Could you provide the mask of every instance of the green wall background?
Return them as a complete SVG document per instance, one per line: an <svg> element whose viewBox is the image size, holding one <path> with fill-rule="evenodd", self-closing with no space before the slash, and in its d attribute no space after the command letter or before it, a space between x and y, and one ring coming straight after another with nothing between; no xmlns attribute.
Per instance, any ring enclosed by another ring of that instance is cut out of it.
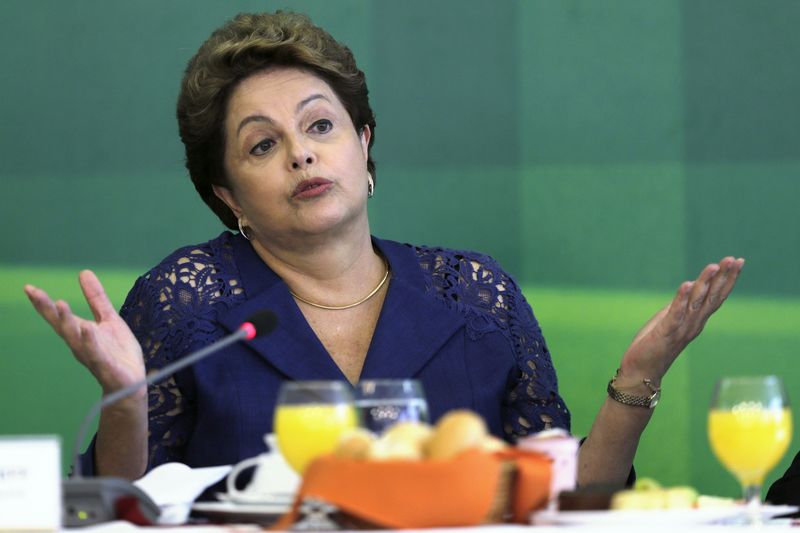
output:
<svg viewBox="0 0 800 533"><path fill-rule="evenodd" d="M98 387L33 313L20 289L24 282L37 283L83 310L75 278L79 268L97 268L118 306L136 276L178 246L215 236L222 228L197 197L184 171L173 106L184 64L212 29L238 12L290 7L304 12L352 48L368 79L379 125L376 132L377 193L369 208L375 234L404 241L477 249L493 254L522 283L547 336L577 433L585 434L604 395L605 385L633 334L672 294L682 280L693 278L705 263L729 254L746 257L748 264L734 295L664 381L664 399L643 439L636 462L639 472L671 484L690 483L709 493L736 495L737 486L712 457L705 438L705 414L714 380L722 374L774 373L784 376L791 398L800 398L800 373L792 363L800 343L800 284L797 277L800 237L795 205L800 189L800 70L800 4L792 0L697 0L650 2L626 0L374 2L360 1L202 1L6 0L0 4L0 178L4 188L0 201L0 347L0 434L59 433L68 448L80 418L97 395ZM770 481L787 465L793 451L772 474Z"/></svg>

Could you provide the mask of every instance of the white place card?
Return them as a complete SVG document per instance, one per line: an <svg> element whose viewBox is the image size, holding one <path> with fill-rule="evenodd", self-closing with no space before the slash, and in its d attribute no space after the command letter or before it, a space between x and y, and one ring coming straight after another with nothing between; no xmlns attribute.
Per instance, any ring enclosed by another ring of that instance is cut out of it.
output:
<svg viewBox="0 0 800 533"><path fill-rule="evenodd" d="M60 439L56 436L0 436L0 530L46 530L55 531L60 529L62 508L61 481Z"/></svg>

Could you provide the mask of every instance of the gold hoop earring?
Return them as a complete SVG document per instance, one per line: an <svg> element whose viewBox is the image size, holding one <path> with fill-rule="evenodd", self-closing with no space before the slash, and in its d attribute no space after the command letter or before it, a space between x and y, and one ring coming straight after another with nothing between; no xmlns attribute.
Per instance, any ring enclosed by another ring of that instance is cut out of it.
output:
<svg viewBox="0 0 800 533"><path fill-rule="evenodd" d="M247 226L243 226L241 218L237 218L238 228L240 233L243 237L249 241L253 238L248 233L249 228Z"/></svg>

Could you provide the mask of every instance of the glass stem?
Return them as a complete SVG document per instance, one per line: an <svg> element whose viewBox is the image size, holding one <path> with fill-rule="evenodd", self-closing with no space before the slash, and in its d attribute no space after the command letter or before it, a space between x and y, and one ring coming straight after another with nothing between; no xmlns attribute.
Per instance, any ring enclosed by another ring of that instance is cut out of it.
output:
<svg viewBox="0 0 800 533"><path fill-rule="evenodd" d="M752 484L748 485L744 485L743 490L743 496L746 503L748 507L758 507L760 503L761 487L759 484Z"/></svg>
<svg viewBox="0 0 800 533"><path fill-rule="evenodd" d="M747 518L745 521L751 525L758 525L762 523L760 510L761 500L761 484L749 484L743 486L743 496L745 501Z"/></svg>

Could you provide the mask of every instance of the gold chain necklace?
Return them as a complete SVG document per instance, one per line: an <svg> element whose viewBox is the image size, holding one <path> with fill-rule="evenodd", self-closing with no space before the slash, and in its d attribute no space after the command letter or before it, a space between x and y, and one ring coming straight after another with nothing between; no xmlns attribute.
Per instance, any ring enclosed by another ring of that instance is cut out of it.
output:
<svg viewBox="0 0 800 533"><path fill-rule="evenodd" d="M306 299L298 295L290 289L290 293L293 297L302 302L314 307L326 310L342 310L352 308L358 306L367 301L379 292L389 278L390 271L388 262L384 258L384 263L386 268L384 276L377 286L368 294L363 298L351 304L340 306L329 306L317 303Z"/></svg>

